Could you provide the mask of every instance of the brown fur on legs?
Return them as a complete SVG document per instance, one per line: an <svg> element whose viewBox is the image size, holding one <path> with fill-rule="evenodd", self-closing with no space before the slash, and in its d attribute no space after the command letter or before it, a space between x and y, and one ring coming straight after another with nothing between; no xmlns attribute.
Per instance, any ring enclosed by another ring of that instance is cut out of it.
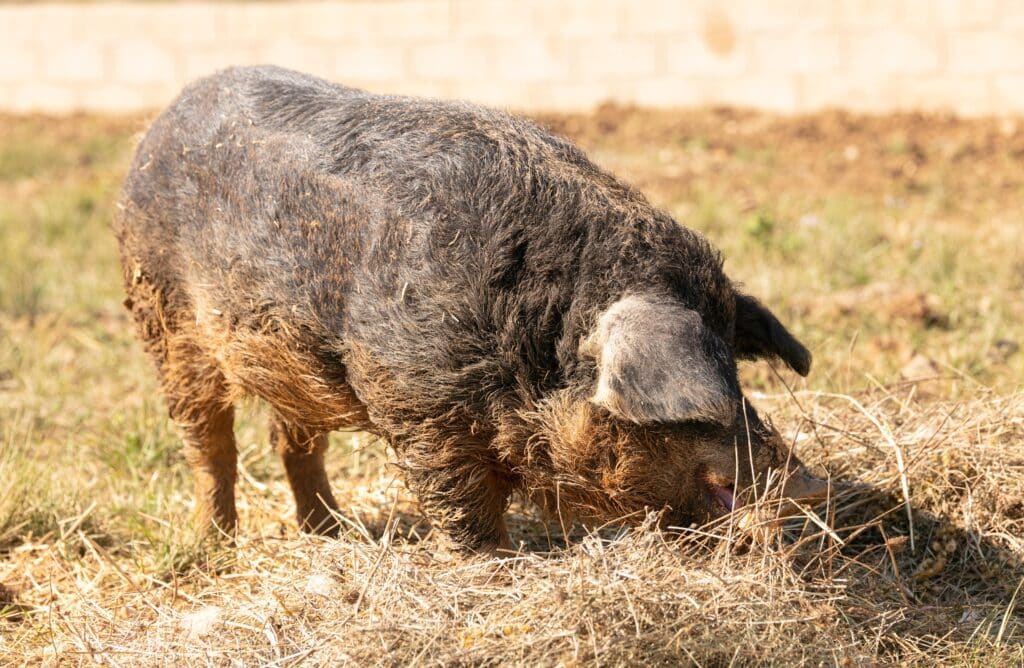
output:
<svg viewBox="0 0 1024 668"><path fill-rule="evenodd" d="M166 356L159 365L171 417L181 430L185 457L194 474L197 526L208 526L216 534L234 535L237 524L234 491L237 472L237 450L233 430L234 412L224 377L215 361L185 336L167 334Z"/></svg>
<svg viewBox="0 0 1024 668"><path fill-rule="evenodd" d="M476 457L486 453L472 448L464 449L456 445L446 447L414 446L404 448L403 465L407 472L409 483L427 515L461 549L492 556L511 553L512 549L503 515L508 506L513 485L511 480L488 461L489 457Z"/></svg>
<svg viewBox="0 0 1024 668"><path fill-rule="evenodd" d="M171 417L181 430L184 446L184 455L194 475L197 525L206 526L217 534L233 535L237 525L234 491L237 473L237 450L233 429L234 411L223 374L214 360L185 336L167 334L167 356L160 368Z"/></svg>
<svg viewBox="0 0 1024 668"><path fill-rule="evenodd" d="M228 406L203 417L202 421L183 426L184 455L192 470L195 482L196 516L198 526L208 526L215 532L230 536L234 534L237 524L234 491L236 479L237 453L233 430L233 408Z"/></svg>
<svg viewBox="0 0 1024 668"><path fill-rule="evenodd" d="M197 526L209 528L215 535L233 535L237 525L234 491L236 477L237 451L233 431L233 411L225 378L214 357L196 343L194 327L195 317L183 293L151 278L141 262L131 255L130 239L122 238L122 254L128 298L125 303L133 315L137 330L157 368L171 417L181 431L185 457L194 474Z"/></svg>
<svg viewBox="0 0 1024 668"><path fill-rule="evenodd" d="M335 537L340 529L334 513L338 510L324 466L324 456L328 446L327 435L285 422L280 416L275 415L270 422L270 439L281 458L296 502L298 523L302 531Z"/></svg>

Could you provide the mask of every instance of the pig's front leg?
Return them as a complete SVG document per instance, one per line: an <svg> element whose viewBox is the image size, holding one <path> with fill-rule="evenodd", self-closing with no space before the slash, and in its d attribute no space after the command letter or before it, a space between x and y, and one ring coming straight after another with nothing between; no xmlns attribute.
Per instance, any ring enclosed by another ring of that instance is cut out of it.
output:
<svg viewBox="0 0 1024 668"><path fill-rule="evenodd" d="M511 480L484 444L467 444L446 440L440 447L435 439L427 443L406 444L403 448L402 464L407 473L409 485L434 526L439 529L460 549L470 552L492 555L509 554L512 549L503 515L508 506L512 489Z"/></svg>

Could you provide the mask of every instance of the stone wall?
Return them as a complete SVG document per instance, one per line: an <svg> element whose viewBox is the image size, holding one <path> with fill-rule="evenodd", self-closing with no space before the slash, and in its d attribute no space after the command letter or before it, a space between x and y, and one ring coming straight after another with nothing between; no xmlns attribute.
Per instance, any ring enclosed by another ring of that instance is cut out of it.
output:
<svg viewBox="0 0 1024 668"><path fill-rule="evenodd" d="M528 109L585 109L607 100L653 106L739 105L793 113L837 106L856 110L937 109L969 114L1016 114L1024 112L1024 0L448 0L351 0L342 2L217 3L213 2L132 2L0 5L0 109L17 111L132 110L165 105L186 81L231 64L276 63L373 90L465 98L496 105Z"/></svg>

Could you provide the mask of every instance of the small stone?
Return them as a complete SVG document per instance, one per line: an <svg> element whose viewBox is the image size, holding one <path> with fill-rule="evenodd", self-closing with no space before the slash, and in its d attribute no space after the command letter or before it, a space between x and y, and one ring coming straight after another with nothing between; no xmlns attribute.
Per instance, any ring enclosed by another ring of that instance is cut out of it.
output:
<svg viewBox="0 0 1024 668"><path fill-rule="evenodd" d="M207 606L197 611L184 616L181 620L181 625L184 629L190 638L198 638L210 633L219 620L223 611L221 608L214 606Z"/></svg>
<svg viewBox="0 0 1024 668"><path fill-rule="evenodd" d="M927 396L937 393L940 388L943 376L942 370L935 361L923 354L917 352L900 371L901 376L915 385L919 396Z"/></svg>
<svg viewBox="0 0 1024 668"><path fill-rule="evenodd" d="M308 579L305 589L305 593L329 598L334 597L338 589L338 582L332 577L325 574L314 574Z"/></svg>

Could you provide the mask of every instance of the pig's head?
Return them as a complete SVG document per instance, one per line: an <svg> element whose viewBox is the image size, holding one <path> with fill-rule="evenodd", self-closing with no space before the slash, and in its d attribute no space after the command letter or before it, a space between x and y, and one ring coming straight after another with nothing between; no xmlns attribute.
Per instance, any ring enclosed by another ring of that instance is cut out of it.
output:
<svg viewBox="0 0 1024 668"><path fill-rule="evenodd" d="M546 433L544 440L559 487L547 501L580 516L601 520L649 509L667 508L666 522L673 525L708 522L745 503L756 490L764 490L769 481L790 500L815 500L824 497L827 484L811 476L774 429L763 423L738 386L736 359L777 357L803 376L810 370L810 354L765 307L750 297L735 293L735 309L729 314L727 331L713 331L698 313L667 297L645 295L624 297L605 310L579 348L582 355L596 363L596 379L587 396L568 395L546 407L542 418Z"/></svg>

